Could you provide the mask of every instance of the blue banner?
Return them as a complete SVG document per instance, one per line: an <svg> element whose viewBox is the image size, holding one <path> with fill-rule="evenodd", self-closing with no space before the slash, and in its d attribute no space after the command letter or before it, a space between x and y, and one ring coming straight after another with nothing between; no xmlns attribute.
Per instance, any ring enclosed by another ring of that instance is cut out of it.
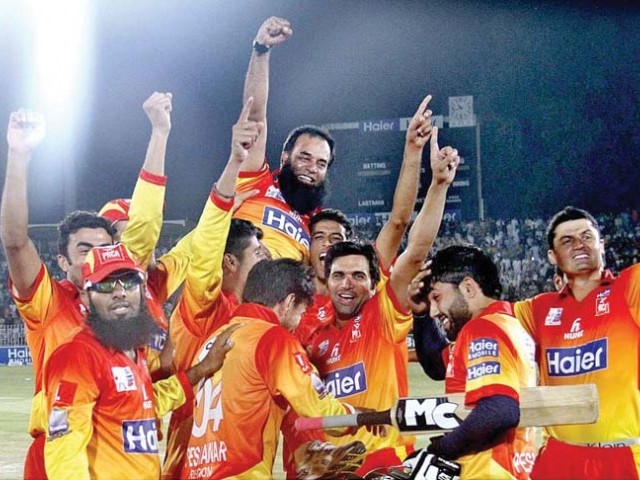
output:
<svg viewBox="0 0 640 480"><path fill-rule="evenodd" d="M10 347L0 347L0 365L32 365L32 360L29 350L27 346L12 346Z"/></svg>

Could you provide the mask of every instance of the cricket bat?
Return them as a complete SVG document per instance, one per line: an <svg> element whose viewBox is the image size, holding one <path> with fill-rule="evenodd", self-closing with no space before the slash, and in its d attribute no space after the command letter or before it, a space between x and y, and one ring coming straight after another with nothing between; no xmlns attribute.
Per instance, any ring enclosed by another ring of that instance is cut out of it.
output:
<svg viewBox="0 0 640 480"><path fill-rule="evenodd" d="M386 411L366 412L348 415L308 418L302 417L297 419L295 425L299 431L373 425L392 425L402 432L413 433L427 433L437 431L448 431L457 428L473 409L464 406L465 393L460 393L433 397L412 397L399 399L394 407ZM520 427L580 424L596 423L598 416L598 394L595 384L560 386L544 386L525 388L520 391Z"/></svg>

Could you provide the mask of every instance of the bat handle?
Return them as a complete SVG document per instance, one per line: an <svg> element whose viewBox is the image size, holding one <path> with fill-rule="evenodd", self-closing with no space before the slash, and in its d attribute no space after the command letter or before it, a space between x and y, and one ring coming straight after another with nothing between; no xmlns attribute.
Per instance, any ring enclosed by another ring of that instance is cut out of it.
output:
<svg viewBox="0 0 640 480"><path fill-rule="evenodd" d="M369 425L392 425L391 410L366 412L353 414L322 417L314 417L310 418L302 417L297 418L295 422L295 427L298 431L317 430L322 430L338 428L366 426Z"/></svg>
<svg viewBox="0 0 640 480"><path fill-rule="evenodd" d="M378 425L392 425L392 419L390 409L385 411L381 411L363 412L357 414L357 426Z"/></svg>

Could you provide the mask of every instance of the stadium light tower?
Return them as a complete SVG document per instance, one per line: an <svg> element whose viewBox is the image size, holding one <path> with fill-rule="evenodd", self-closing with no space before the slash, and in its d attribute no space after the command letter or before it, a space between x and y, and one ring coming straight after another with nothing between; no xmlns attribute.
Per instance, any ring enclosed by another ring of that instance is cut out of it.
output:
<svg viewBox="0 0 640 480"><path fill-rule="evenodd" d="M65 212L71 211L77 207L76 163L84 148L79 134L90 110L90 91L93 51L93 26L94 20L91 0L28 0L29 20L33 40L29 57L33 61L27 63L26 97L31 107L44 113L48 124L48 138L45 146L48 165L63 173Z"/></svg>

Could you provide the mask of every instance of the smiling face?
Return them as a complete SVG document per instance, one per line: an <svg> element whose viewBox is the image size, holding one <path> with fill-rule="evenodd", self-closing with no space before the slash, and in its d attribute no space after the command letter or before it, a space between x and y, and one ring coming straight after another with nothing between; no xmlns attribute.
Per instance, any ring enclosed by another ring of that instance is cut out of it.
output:
<svg viewBox="0 0 640 480"><path fill-rule="evenodd" d="M332 263L327 285L333 305L339 320L348 320L354 316L359 312L363 305L374 294L374 286L371 279L369 266L367 258L362 255L348 255L335 258Z"/></svg>
<svg viewBox="0 0 640 480"><path fill-rule="evenodd" d="M553 249L548 252L549 259L552 264L556 265L566 274L570 276L594 272L603 268L604 248L604 242L600 238L598 231L588 219L576 219L561 223L556 227L553 242Z"/></svg>
<svg viewBox="0 0 640 480"><path fill-rule="evenodd" d="M450 341L455 341L461 329L472 317L469 307L458 286L451 283L444 283L439 281L432 284L432 288L429 294L430 306L430 315L441 323L442 327Z"/></svg>
<svg viewBox="0 0 640 480"><path fill-rule="evenodd" d="M290 153L291 154L283 153L283 162L290 164L296 178L300 183L311 186L318 186L323 184L325 179L331 156L331 152L329 144L324 138L307 134L302 134L296 141Z"/></svg>
<svg viewBox="0 0 640 480"><path fill-rule="evenodd" d="M310 255L310 261L317 277L321 280L325 280L325 274L324 259L327 251L331 245L346 240L347 236L346 230L344 226L337 222L332 220L322 220L313 225L311 234Z"/></svg>

